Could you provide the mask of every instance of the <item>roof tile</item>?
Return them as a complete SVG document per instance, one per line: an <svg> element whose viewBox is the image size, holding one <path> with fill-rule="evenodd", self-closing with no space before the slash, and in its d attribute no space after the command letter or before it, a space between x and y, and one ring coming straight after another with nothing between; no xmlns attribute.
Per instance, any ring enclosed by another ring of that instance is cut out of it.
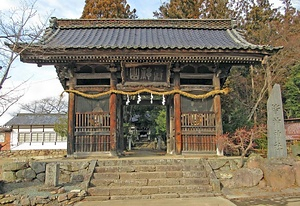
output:
<svg viewBox="0 0 300 206"><path fill-rule="evenodd" d="M35 114L19 113L5 124L5 126L22 126L27 125L25 126L32 125L53 125L58 122L60 118L66 117L66 115L62 114Z"/></svg>
<svg viewBox="0 0 300 206"><path fill-rule="evenodd" d="M246 46L236 41L227 33L232 31L223 30L189 29L151 28L105 28L107 29L99 28L73 29L66 29L62 28L49 39L43 46L51 48L99 48L106 49L110 48L115 49L120 49L147 48L151 49L170 48L186 49L197 48L204 49L202 48L224 49L241 48Z"/></svg>
<svg viewBox="0 0 300 206"><path fill-rule="evenodd" d="M263 49L272 50L274 47L263 47L251 44L238 34L234 28L234 24L232 20L193 20L189 19L149 20L101 19L103 20L61 19L59 20L52 18L50 27L46 30L45 37L42 43L42 47L46 48L61 49L147 49L257 49L261 50Z"/></svg>

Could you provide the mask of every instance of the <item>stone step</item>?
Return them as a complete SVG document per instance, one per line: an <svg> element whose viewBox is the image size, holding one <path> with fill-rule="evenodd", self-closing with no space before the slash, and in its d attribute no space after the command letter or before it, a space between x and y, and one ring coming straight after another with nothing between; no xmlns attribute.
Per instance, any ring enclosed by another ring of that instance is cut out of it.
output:
<svg viewBox="0 0 300 206"><path fill-rule="evenodd" d="M132 179L146 179L165 178L205 178L206 176L206 172L204 171L160 171L158 172L125 172L105 173L94 173L93 176L94 179L123 179L127 180Z"/></svg>
<svg viewBox="0 0 300 206"><path fill-rule="evenodd" d="M206 185L210 184L208 178L154 178L152 179L92 179L90 183L90 186L118 186L118 187L125 186L151 186L172 185Z"/></svg>
<svg viewBox="0 0 300 206"><path fill-rule="evenodd" d="M169 158L171 159L165 158L161 159L157 158L159 159L114 159L98 160L96 166L123 166L142 165L189 165L191 166L196 165L203 165L202 160L197 158L181 158L177 159Z"/></svg>
<svg viewBox="0 0 300 206"><path fill-rule="evenodd" d="M207 185L172 185L170 186L158 186L160 187L154 186L129 186L117 187L119 186L113 187L90 187L88 190L89 195L94 196L123 196L140 195L144 195L165 194L171 194L169 193L177 194L198 193L205 193L212 192L212 190L211 186Z"/></svg>
<svg viewBox="0 0 300 206"><path fill-rule="evenodd" d="M97 173L102 173L121 172L146 172L165 171L204 171L204 168L202 164L200 165L137 165L109 166L96 166L94 172Z"/></svg>
<svg viewBox="0 0 300 206"><path fill-rule="evenodd" d="M180 193L182 194L176 193L159 194L145 195L129 195L123 196L125 195L104 196L89 196L85 197L85 201L98 201L115 200L142 199L158 199L177 198L192 198L205 197L220 196L221 194L210 192L202 192L200 193Z"/></svg>
<svg viewBox="0 0 300 206"><path fill-rule="evenodd" d="M184 198L206 196L213 196L212 186L209 183L209 177L207 176L205 168L201 159L191 158L182 158L178 159L174 158L158 159L126 159L104 160L98 160L88 188L89 200L96 196L98 200L108 200L113 199L117 200L128 199L149 199L176 198L180 197Z"/></svg>

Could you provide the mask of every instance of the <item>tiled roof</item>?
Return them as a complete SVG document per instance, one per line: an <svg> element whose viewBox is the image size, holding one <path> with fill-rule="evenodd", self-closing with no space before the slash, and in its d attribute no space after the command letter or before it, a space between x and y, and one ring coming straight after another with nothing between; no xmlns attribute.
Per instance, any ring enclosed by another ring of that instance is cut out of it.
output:
<svg viewBox="0 0 300 206"><path fill-rule="evenodd" d="M59 122L60 118L66 117L66 115L62 114L35 114L19 113L5 124L5 126L19 126L38 125L54 125L54 124Z"/></svg>
<svg viewBox="0 0 300 206"><path fill-rule="evenodd" d="M63 19L59 20L52 18L50 27L46 30L43 42L42 47L51 49L196 49L201 50L206 49L210 50L227 49L240 49L265 50L270 51L275 48L268 46L254 45L246 41L236 30L234 22L230 20L115 20L110 19L102 20L77 20L79 19L69 20Z"/></svg>

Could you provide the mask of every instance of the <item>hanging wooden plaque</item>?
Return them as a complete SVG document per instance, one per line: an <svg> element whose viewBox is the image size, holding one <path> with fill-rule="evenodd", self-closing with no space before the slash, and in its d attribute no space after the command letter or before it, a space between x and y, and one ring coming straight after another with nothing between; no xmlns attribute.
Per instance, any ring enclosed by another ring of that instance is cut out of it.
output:
<svg viewBox="0 0 300 206"><path fill-rule="evenodd" d="M166 64L125 64L122 68L122 83L125 85L154 85L152 86L158 85L169 86L170 82L170 69L168 65Z"/></svg>

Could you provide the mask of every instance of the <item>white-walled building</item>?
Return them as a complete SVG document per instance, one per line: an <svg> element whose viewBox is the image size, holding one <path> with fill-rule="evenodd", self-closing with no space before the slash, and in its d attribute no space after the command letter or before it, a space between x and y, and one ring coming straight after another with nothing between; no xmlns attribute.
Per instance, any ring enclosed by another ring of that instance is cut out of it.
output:
<svg viewBox="0 0 300 206"><path fill-rule="evenodd" d="M67 149L67 137L62 137L54 131L54 125L59 122L62 118L66 118L66 115L62 114L35 114L19 113L4 125L11 128L10 143L10 150L31 150L54 149Z"/></svg>

